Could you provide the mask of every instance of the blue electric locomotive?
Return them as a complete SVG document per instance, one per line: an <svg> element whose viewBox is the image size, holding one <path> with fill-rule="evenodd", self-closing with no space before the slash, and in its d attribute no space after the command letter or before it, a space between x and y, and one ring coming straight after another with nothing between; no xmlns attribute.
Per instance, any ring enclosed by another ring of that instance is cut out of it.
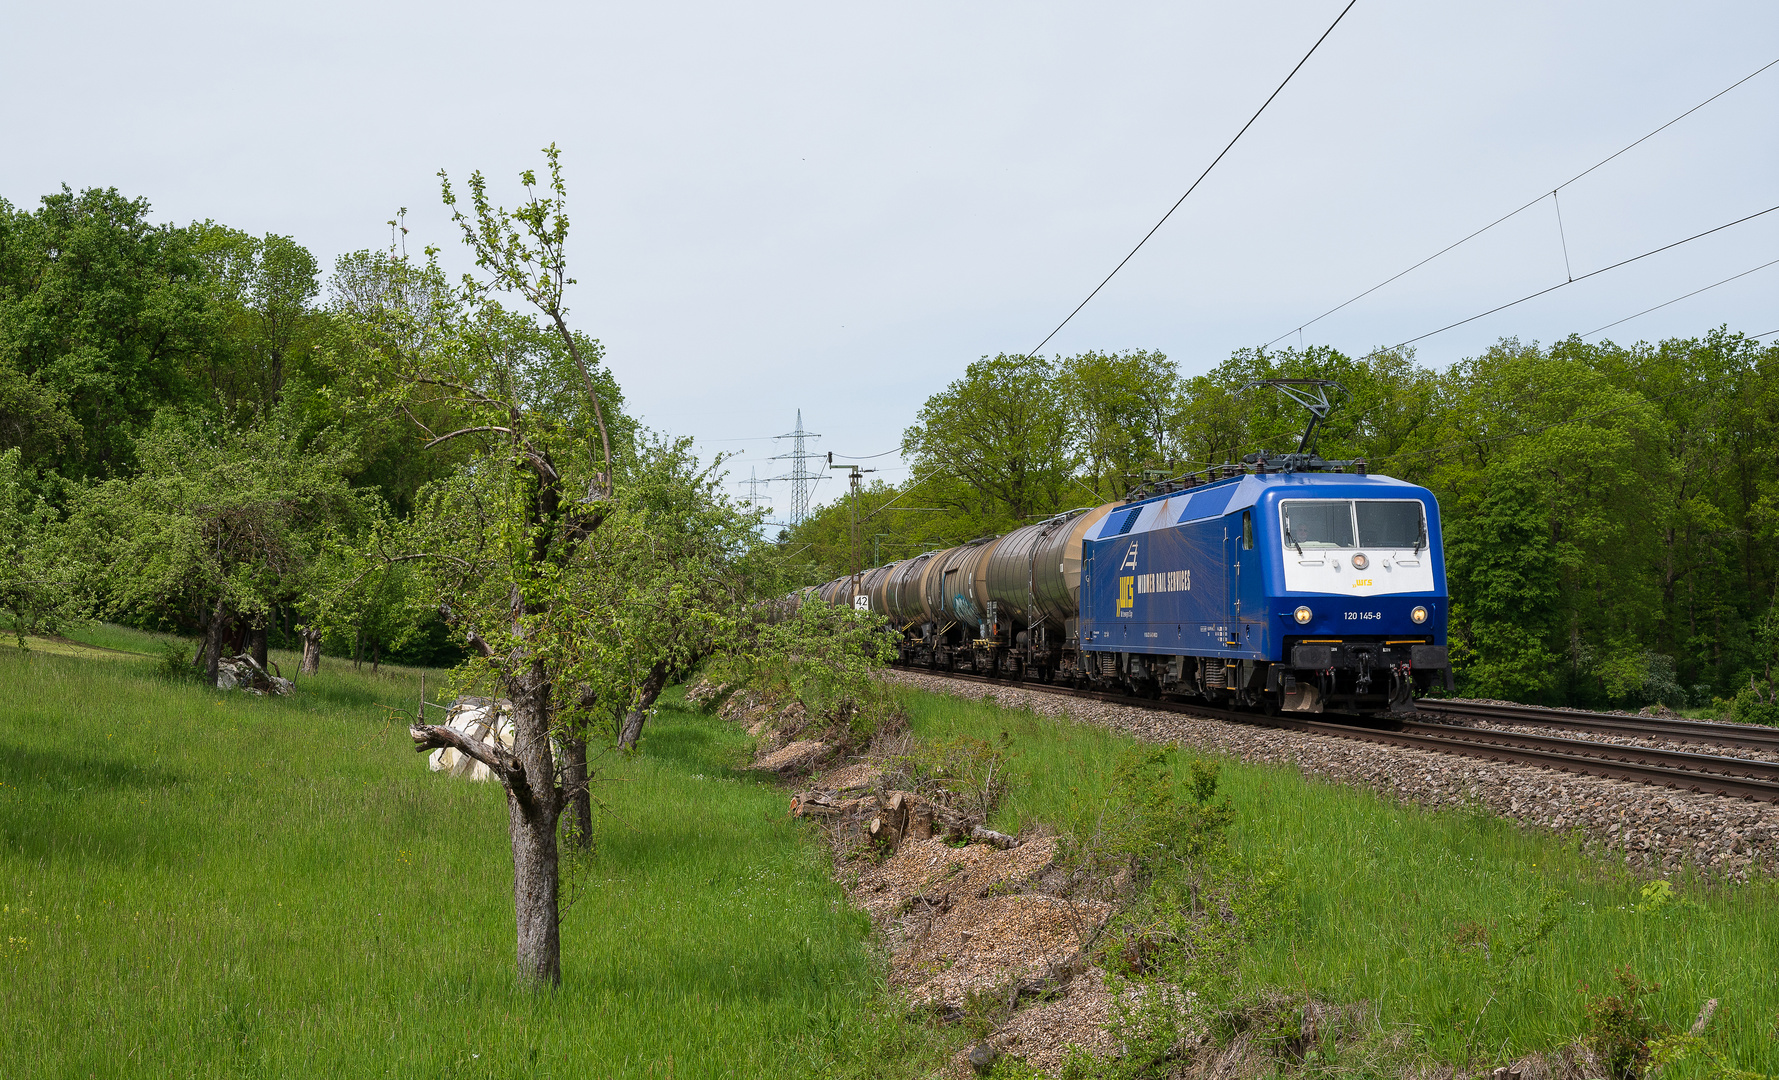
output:
<svg viewBox="0 0 1779 1080"><path fill-rule="evenodd" d="M901 632L900 663L1175 696L1274 710L1372 713L1405 709L1417 690L1453 686L1445 638L1448 609L1437 502L1427 489L1368 473L1364 461L1325 461L1313 453L1315 429L1330 409L1324 381L1270 380L1312 410L1313 419L1294 454L1254 453L1235 463L1145 486L1120 503L1071 511L1020 529L840 578L808 593L882 614Z"/></svg>
<svg viewBox="0 0 1779 1080"><path fill-rule="evenodd" d="M1130 686L1298 711L1377 711L1406 708L1415 689L1451 681L1446 646L1447 598L1436 501L1428 490L1390 478L1316 470L1258 471L1129 504L1106 515L1084 542L1079 644L1089 678L1118 680Z"/></svg>

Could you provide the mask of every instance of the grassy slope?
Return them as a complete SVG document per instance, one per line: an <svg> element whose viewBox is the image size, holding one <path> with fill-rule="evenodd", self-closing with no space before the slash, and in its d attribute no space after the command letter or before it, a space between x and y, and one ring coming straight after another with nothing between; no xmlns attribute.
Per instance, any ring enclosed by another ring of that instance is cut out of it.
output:
<svg viewBox="0 0 1779 1080"><path fill-rule="evenodd" d="M1309 989L1330 1000L1377 1002L1384 1022L1416 1024L1427 1047L1448 1060L1463 1060L1467 1050L1497 1065L1518 1052L1551 1048L1574 1038L1584 1027L1584 983L1604 992L1621 963L1663 986L1655 1002L1659 1019L1684 1028L1707 997L1722 999L1710 1040L1742 1068L1779 1072L1779 891L1771 881L1736 887L1681 884L1675 902L1645 913L1634 910L1643 884L1551 834L1521 830L1497 819L1405 808L1357 790L1303 780L1294 769L1227 763L1222 778L1238 814L1236 844L1246 854L1285 873L1296 910L1284 929L1249 950L1243 961L1243 983ZM1010 832L1030 822L1052 822L1086 835L1116 762L1137 744L1107 731L939 695L909 694L916 733L937 737L1011 738L1014 785L994 824ZM1545 910L1561 919L1521 962L1504 969L1459 939L1484 927L1493 956L1504 955ZM1701 1074L1694 1063L1680 1062L1663 1073L1665 1080Z"/></svg>
<svg viewBox="0 0 1779 1080"><path fill-rule="evenodd" d="M150 660L111 662L0 649L0 1076L748 1076L875 1072L898 1054L922 1055L927 1034L887 1019L863 916L845 909L818 847L785 819L782 793L732 774L746 741L716 721L667 708L653 726L641 757L605 763L615 782L599 790L618 816L602 821L599 856L581 872L583 892L564 923L564 990L542 998L513 989L510 863L500 789L429 774L402 729L377 706L415 700L418 672L355 673L335 660L292 699L267 700L157 680ZM99 627L95 644L154 652L149 636Z"/></svg>

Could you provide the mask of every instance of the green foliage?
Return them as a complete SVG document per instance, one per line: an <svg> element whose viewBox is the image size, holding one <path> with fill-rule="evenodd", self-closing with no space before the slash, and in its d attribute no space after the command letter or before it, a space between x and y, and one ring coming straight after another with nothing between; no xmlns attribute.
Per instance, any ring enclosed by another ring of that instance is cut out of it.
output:
<svg viewBox="0 0 1779 1080"><path fill-rule="evenodd" d="M564 709L571 721L607 738L619 738L618 726L629 712L650 707L663 682L679 678L728 639L744 606L765 589L778 590L771 566L765 564L756 532L759 516L725 495L719 460L706 466L692 454L690 438L667 439L645 432L618 447L617 490L601 528L588 538L574 565L584 571L561 580L565 601L541 626L565 669L571 672L581 696Z"/></svg>
<svg viewBox="0 0 1779 1080"><path fill-rule="evenodd" d="M839 725L859 745L900 720L899 699L873 676L895 657L895 638L877 615L809 598L800 604L756 607L739 623L712 660L711 676L763 694L794 698L803 704L809 715Z"/></svg>
<svg viewBox="0 0 1779 1080"><path fill-rule="evenodd" d="M53 631L77 615L84 606L84 597L79 585L84 570L69 550L59 517L42 497L29 491L23 480L20 449L0 450L0 613L8 618L22 648L25 631L43 629Z"/></svg>
<svg viewBox="0 0 1779 1080"><path fill-rule="evenodd" d="M1464 676L1463 691L1479 696L1536 702L1548 696L1559 662L1547 645L1560 612L1558 566L1550 539L1549 521L1532 483L1509 473L1496 475L1475 513L1446 523L1447 575L1452 594L1463 601L1454 603L1452 634L1457 646L1455 660Z"/></svg>
<svg viewBox="0 0 1779 1080"><path fill-rule="evenodd" d="M1659 985L1644 981L1627 965L1619 968L1614 975L1617 992L1603 992L1587 1001L1587 1043L1611 1080L1639 1080L1650 1060L1651 1044L1666 1032L1665 1027L1650 1017L1648 998L1660 989Z"/></svg>
<svg viewBox="0 0 1779 1080"><path fill-rule="evenodd" d="M932 800L957 808L974 818L986 819L996 808L1009 787L1008 758L1010 736L1004 731L996 741L960 736L938 740L916 740L908 751L891 757L889 786L914 792Z"/></svg>
<svg viewBox="0 0 1779 1080"><path fill-rule="evenodd" d="M203 373L211 395L231 417L267 410L279 405L293 376L308 382L323 380L330 374L316 364L314 355L328 331L324 315L312 305L319 292L318 266L312 254L289 237L270 235L260 238L210 222L192 226L194 252L207 268L209 289L223 322L218 342L207 357Z"/></svg>
<svg viewBox="0 0 1779 1080"><path fill-rule="evenodd" d="M192 665L193 649L189 644L178 641L168 641L161 644L159 655L159 660L155 668L157 674L162 678L178 681L194 681L198 674Z"/></svg>
<svg viewBox="0 0 1779 1080"><path fill-rule="evenodd" d="M1730 718L1736 722L1779 727L1779 700L1775 700L1774 692L1751 686L1738 691L1730 705Z"/></svg>
<svg viewBox="0 0 1779 1080"><path fill-rule="evenodd" d="M903 436L903 455L912 461L917 473L937 472L963 481L969 489L1002 505L1011 521L1022 523L1033 516L1053 512L1064 498L1075 464L1068 413L1053 364L1043 358L1004 354L970 363L964 376L927 400Z"/></svg>
<svg viewBox="0 0 1779 1080"><path fill-rule="evenodd" d="M285 412L253 425L186 423L164 413L134 448L141 469L133 478L107 480L82 491L68 526L71 541L95 576L103 612L163 618L177 625L209 625L220 615L263 617L271 606L303 588L325 527L352 520L364 506L343 480L347 457L325 443L305 443L294 434Z"/></svg>
<svg viewBox="0 0 1779 1080"><path fill-rule="evenodd" d="M1090 492L1104 499L1119 498L1142 478L1143 470L1158 468L1171 475L1183 453L1177 438L1184 401L1179 373L1163 353L1138 350L1115 354L1089 352L1066 358L1061 364L1059 390L1074 438L1077 457L1085 471L1085 488L1075 488L1067 498Z"/></svg>
<svg viewBox="0 0 1779 1080"><path fill-rule="evenodd" d="M219 314L188 230L150 224L147 200L126 198L115 189L88 189L78 193L66 188L44 197L35 213L0 205L0 437L27 450L26 463L74 478L125 476L134 466L133 444L163 407L201 400L197 371L206 363L219 332Z"/></svg>

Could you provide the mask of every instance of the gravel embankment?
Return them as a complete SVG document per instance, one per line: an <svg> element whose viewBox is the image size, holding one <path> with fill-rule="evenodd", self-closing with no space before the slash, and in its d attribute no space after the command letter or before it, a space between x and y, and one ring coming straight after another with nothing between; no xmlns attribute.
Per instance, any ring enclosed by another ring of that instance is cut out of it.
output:
<svg viewBox="0 0 1779 1080"><path fill-rule="evenodd" d="M1492 720L1470 720L1463 726L1520 734L1560 737L1630 747L1679 751L1697 754L1769 762L1779 762L1779 751L1746 748L1664 738L1651 735L1610 734L1542 725L1511 724ZM1438 723L1450 722L1445 715L1422 713L1421 720Z"/></svg>
<svg viewBox="0 0 1779 1080"><path fill-rule="evenodd" d="M1779 870L1779 806L1659 788L1629 782L1409 748L1385 747L1332 737L1258 727L977 683L958 682L897 668L887 678L920 689L974 699L991 698L1001 704L1097 724L1150 741L1174 742L1252 762L1294 764L1306 775L1370 788L1405 802L1431 807L1482 807L1499 816L1564 833L1580 832L1591 846L1618 854L1633 868L1666 875L1688 866L1741 881L1754 869Z"/></svg>

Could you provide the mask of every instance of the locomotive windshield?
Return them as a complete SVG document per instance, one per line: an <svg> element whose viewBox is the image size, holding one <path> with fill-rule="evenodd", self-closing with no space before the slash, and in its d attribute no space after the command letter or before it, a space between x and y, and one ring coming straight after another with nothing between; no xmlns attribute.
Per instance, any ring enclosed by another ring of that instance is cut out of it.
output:
<svg viewBox="0 0 1779 1080"><path fill-rule="evenodd" d="M1351 549L1357 547L1419 549L1427 544L1422 503L1412 500L1305 500L1282 502L1281 513L1286 545L1301 550Z"/></svg>
<svg viewBox="0 0 1779 1080"><path fill-rule="evenodd" d="M1422 504L1418 501L1380 501L1362 500L1355 502L1359 539L1362 546L1382 548L1419 548L1426 544Z"/></svg>
<svg viewBox="0 0 1779 1080"><path fill-rule="evenodd" d="M1347 500L1285 501L1281 507L1286 543L1300 549L1326 549L1349 548L1354 547L1354 528L1351 502Z"/></svg>

